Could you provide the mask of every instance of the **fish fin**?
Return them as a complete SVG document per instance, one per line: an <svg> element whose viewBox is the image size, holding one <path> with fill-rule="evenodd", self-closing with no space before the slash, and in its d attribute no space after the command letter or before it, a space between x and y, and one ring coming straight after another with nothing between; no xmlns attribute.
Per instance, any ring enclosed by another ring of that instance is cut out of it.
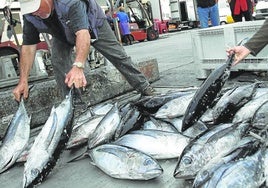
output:
<svg viewBox="0 0 268 188"><path fill-rule="evenodd" d="M70 163L80 159L82 159L87 156L88 156L88 148L87 147L83 150L81 150L83 151L70 160L67 161L67 163Z"/></svg>

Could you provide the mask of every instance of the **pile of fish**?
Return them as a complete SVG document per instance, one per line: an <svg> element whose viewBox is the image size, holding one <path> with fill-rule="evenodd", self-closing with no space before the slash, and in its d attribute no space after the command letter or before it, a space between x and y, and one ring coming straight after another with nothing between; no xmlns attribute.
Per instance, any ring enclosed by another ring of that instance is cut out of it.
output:
<svg viewBox="0 0 268 188"><path fill-rule="evenodd" d="M72 89L71 89L68 96L56 107L52 107L51 113L39 134L35 137L34 142L30 144L29 140L30 136L30 118L27 114L23 99L22 98L18 109L9 125L8 129L0 148L0 173L5 171L17 161L23 161L22 158L25 160L22 187L32 187L42 181L51 171L64 148L71 134L72 128L73 112Z"/></svg>
<svg viewBox="0 0 268 188"><path fill-rule="evenodd" d="M42 182L54 166L60 153L63 149L72 150L79 148L87 148L81 156L86 156L91 160L91 164L95 165L106 174L114 178L136 180L147 180L159 177L164 172L157 160L179 159L175 165L173 177L192 181L194 187L256 187L265 186L268 181L268 151L266 147L268 114L268 87L261 83L253 83L251 84L237 85L229 88L219 89L217 95L213 92L213 100L208 96L209 102L205 101L207 106L203 109L195 108L195 113L189 115L189 107L198 97L197 93L203 88L172 91L154 96L144 96L138 99L130 100L126 102L112 101L90 107L72 120L73 115L72 97L71 92L57 108L52 108L50 115L28 152L24 167L23 188ZM185 126L183 118L191 116L192 121ZM19 154L21 154L26 144L17 148ZM10 167L11 163L0 167L4 170ZM25 122L29 122L24 112L22 116ZM0 151L1 158L7 152ZM27 143L29 135L25 135L25 140ZM22 130L12 128L13 132ZM5 147L5 140L0 148ZM78 159L74 156L73 162ZM17 153L15 161L19 158Z"/></svg>
<svg viewBox="0 0 268 188"><path fill-rule="evenodd" d="M174 177L193 181L193 187L216 187L223 184L239 187L258 187L266 183L268 166L264 164L268 162L266 144L267 133L266 118L268 118L268 110L266 110L268 102L268 87L261 83L253 83L224 89L218 94L207 109L199 114L196 123L182 131L183 121L187 108L198 90L193 89L174 91L159 95L146 97L120 105L116 102L99 106L88 111L98 111L95 109L103 109L101 114L97 114L85 112L75 120L73 133L67 144L69 150L86 145L87 149L86 153L94 164L111 177L122 179L148 180L160 176L163 170L156 160L177 158L178 162L174 169ZM86 113L91 115L88 120L82 121L78 119L84 119ZM252 174L251 178L242 178L246 174ZM145 161L151 161L149 167ZM90 135L87 139L83 135ZM242 176L241 179L234 178ZM229 178L234 180L228 182Z"/></svg>

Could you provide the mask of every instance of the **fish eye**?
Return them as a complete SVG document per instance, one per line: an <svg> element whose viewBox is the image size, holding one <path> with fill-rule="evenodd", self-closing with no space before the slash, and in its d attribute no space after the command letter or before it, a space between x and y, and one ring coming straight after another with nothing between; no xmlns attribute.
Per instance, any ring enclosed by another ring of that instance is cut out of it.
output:
<svg viewBox="0 0 268 188"><path fill-rule="evenodd" d="M184 157L183 162L184 164L189 165L192 163L192 159L189 157Z"/></svg>
<svg viewBox="0 0 268 188"><path fill-rule="evenodd" d="M151 159L146 159L143 164L146 165L144 166L151 165L153 163Z"/></svg>
<svg viewBox="0 0 268 188"><path fill-rule="evenodd" d="M205 169L202 173L202 175L203 179L207 180L209 177L209 172L206 170Z"/></svg>
<svg viewBox="0 0 268 188"><path fill-rule="evenodd" d="M31 174L36 177L39 173L39 170L35 168L36 169L32 169L31 172Z"/></svg>

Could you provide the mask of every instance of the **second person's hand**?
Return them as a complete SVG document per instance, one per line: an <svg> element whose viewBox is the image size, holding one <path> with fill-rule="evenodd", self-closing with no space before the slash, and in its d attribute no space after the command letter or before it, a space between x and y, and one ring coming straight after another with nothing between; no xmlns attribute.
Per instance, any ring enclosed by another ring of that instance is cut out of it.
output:
<svg viewBox="0 0 268 188"><path fill-rule="evenodd" d="M239 62L245 58L250 54L250 50L244 46L236 46L231 48L230 48L226 50L227 54L227 56L229 56L234 53L235 53L235 56L233 66L234 66L239 63Z"/></svg>

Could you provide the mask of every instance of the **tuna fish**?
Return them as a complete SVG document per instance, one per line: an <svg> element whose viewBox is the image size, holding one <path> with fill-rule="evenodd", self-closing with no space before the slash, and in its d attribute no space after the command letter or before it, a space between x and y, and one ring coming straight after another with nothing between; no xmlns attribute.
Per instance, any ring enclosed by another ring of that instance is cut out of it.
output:
<svg viewBox="0 0 268 188"><path fill-rule="evenodd" d="M162 131L171 132L175 133L178 132L176 128L170 123L163 121L159 119L160 120L155 119L152 117L149 118L151 119L147 121L143 124L142 128L145 130L158 130Z"/></svg>
<svg viewBox="0 0 268 188"><path fill-rule="evenodd" d="M159 176L163 173L163 170L156 160L149 156L137 150L122 146L115 145L109 144L104 144L93 149L89 150L89 154L94 164L104 172L110 176L114 178L122 179L139 180L147 180L155 178Z"/></svg>
<svg viewBox="0 0 268 188"><path fill-rule="evenodd" d="M183 119L182 127L182 131L184 131L193 125L204 113L211 105L218 94L221 90L226 81L229 77L230 73L230 69L234 58L234 54L233 54L227 59L226 63L217 68L211 72L211 73L203 83L196 93L195 94L187 108Z"/></svg>
<svg viewBox="0 0 268 188"><path fill-rule="evenodd" d="M189 93L171 100L159 108L160 109L156 112L155 117L158 118L164 119L165 118L172 118L179 117L184 115L187 108L187 107L192 99L194 95L194 93Z"/></svg>
<svg viewBox="0 0 268 188"><path fill-rule="evenodd" d="M206 188L225 187L248 188L259 188L263 183L265 181L264 176L264 150L260 148L255 154L248 156L243 159L227 162L229 163L224 164L214 172L214 173L210 180L203 186L202 187Z"/></svg>
<svg viewBox="0 0 268 188"><path fill-rule="evenodd" d="M45 124L40 132L37 136L32 147L29 152L27 160L24 165L23 187L29 187L35 185L43 180L50 172L55 165L58 158L59 158L60 154L68 140L72 129L73 110L72 97L72 89L71 89L68 96L63 100L57 108L52 107L51 113Z"/></svg>
<svg viewBox="0 0 268 188"><path fill-rule="evenodd" d="M234 116L233 121L231 122L236 123L246 121L250 121L253 117L256 112L260 107L262 104L268 101L268 95L266 94L262 94L264 95L257 97L259 98L253 98L255 99L251 100L238 110Z"/></svg>
<svg viewBox="0 0 268 188"><path fill-rule="evenodd" d="M178 162L174 172L174 177L176 178L189 179L193 179L199 170L205 165L212 159L216 157L225 155L228 152L237 144L237 142L241 140L242 136L244 136L249 127L249 123L243 123L239 124L223 124L205 132L199 137L191 141L191 142L184 150Z"/></svg>
<svg viewBox="0 0 268 188"><path fill-rule="evenodd" d="M8 129L5 136L4 137L2 144L0 147L0 173L4 172L6 170L12 166L16 161L20 155L24 150L27 146L30 135L30 123L31 117L28 116L24 103L24 99L21 99L18 110L17 111L9 124Z"/></svg>
<svg viewBox="0 0 268 188"><path fill-rule="evenodd" d="M138 111L137 107L133 106L132 106L126 114L121 118L120 123L117 128L115 132L114 138L115 140L124 135L128 132L132 130L133 130L137 129L141 127L139 122L141 122L138 120L141 120L141 115L140 111Z"/></svg>
<svg viewBox="0 0 268 188"><path fill-rule="evenodd" d="M159 95L151 96L142 97L140 100L134 103L137 106L141 108L145 108L148 111L152 113L154 113L162 106L168 102L176 98L189 94L194 92L193 89L191 90L182 91L172 92L168 93Z"/></svg>
<svg viewBox="0 0 268 188"><path fill-rule="evenodd" d="M120 122L120 118L121 120L119 113L118 105L119 104L115 103L111 110L105 115L96 128L91 137L89 137L88 142L88 149L91 149L99 145L107 143L113 140L117 128Z"/></svg>
<svg viewBox="0 0 268 188"><path fill-rule="evenodd" d="M73 149L83 145L87 143L89 138L93 136L93 133L100 122L103 118L105 116L101 115L103 116L93 116L90 118L85 122L79 126L74 127L72 131L72 133L67 143L66 148L67 149Z"/></svg>
<svg viewBox="0 0 268 188"><path fill-rule="evenodd" d="M155 158L156 159L165 159L176 158L180 156L183 150L188 144L190 139L187 137L179 133L174 133L155 130L136 130L138 131L133 131L121 137L113 143L115 144L132 148L136 149Z"/></svg>
<svg viewBox="0 0 268 188"><path fill-rule="evenodd" d="M260 146L259 141L252 137L245 137L236 145L234 147L227 155L219 157L214 158L199 171L196 176L193 183L193 188L201 187L203 185L208 181L210 180L216 170L226 163L237 160L242 159L248 155L253 153L257 150L258 150Z"/></svg>
<svg viewBox="0 0 268 188"><path fill-rule="evenodd" d="M223 95L215 105L212 112L213 118L215 124L220 123L226 122L226 121L231 119L238 110L245 104L249 101L250 101L255 92L258 85L257 83L253 83L255 84L246 85L235 87L232 89L224 93Z"/></svg>
<svg viewBox="0 0 268 188"><path fill-rule="evenodd" d="M260 130L266 129L268 128L267 124L268 120L268 101L265 102L258 108L254 114L254 116L252 118L251 123L252 121L252 126L257 128L258 129L262 129Z"/></svg>

